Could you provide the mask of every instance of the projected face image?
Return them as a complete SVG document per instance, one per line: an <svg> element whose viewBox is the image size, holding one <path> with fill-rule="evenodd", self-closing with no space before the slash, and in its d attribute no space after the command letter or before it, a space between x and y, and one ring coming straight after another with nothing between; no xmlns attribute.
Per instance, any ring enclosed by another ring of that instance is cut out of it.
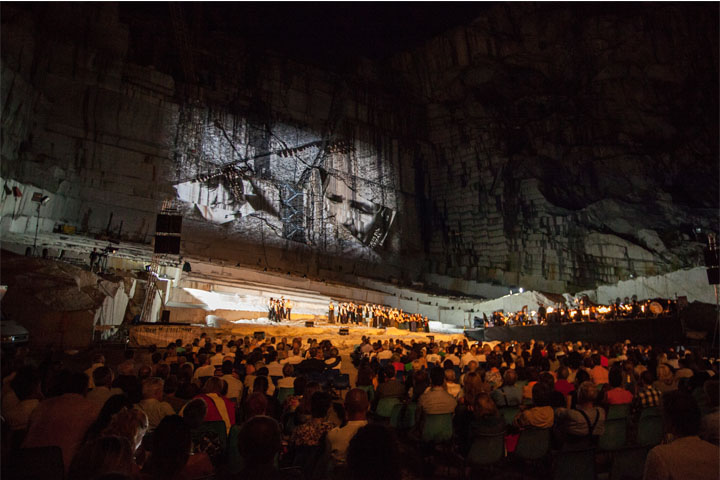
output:
<svg viewBox="0 0 720 480"><path fill-rule="evenodd" d="M349 231L349 233L365 245L374 248L382 246L394 219L395 212L391 209L375 203L361 196L351 189L343 180L333 177L329 177L326 183L325 192L326 206L331 216L335 217L337 223Z"/></svg>

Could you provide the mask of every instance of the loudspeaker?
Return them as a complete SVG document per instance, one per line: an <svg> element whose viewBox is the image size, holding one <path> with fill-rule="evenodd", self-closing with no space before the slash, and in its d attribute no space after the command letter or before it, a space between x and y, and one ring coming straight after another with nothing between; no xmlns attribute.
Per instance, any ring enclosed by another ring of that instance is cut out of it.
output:
<svg viewBox="0 0 720 480"><path fill-rule="evenodd" d="M179 255L180 251L180 242L181 238L178 236L160 236L156 235L155 238L154 253L161 254L168 254Z"/></svg>
<svg viewBox="0 0 720 480"><path fill-rule="evenodd" d="M254 338L258 340L264 340L265 338L265 332L263 331L258 331L253 333Z"/></svg>
<svg viewBox="0 0 720 480"><path fill-rule="evenodd" d="M182 215L176 215L158 214L156 221L156 233L180 234L182 227Z"/></svg>
<svg viewBox="0 0 720 480"><path fill-rule="evenodd" d="M430 341L432 344L434 341L435 337L432 335L427 335L427 337Z"/></svg>
<svg viewBox="0 0 720 480"><path fill-rule="evenodd" d="M314 322L312 321L306 321L305 323L305 327L314 327Z"/></svg>
<svg viewBox="0 0 720 480"><path fill-rule="evenodd" d="M339 335L345 336L349 335L349 329L346 327L344 327L339 329Z"/></svg>
<svg viewBox="0 0 720 480"><path fill-rule="evenodd" d="M716 285L720 284L720 256L716 239L714 235L708 235L708 246L704 248L704 254L705 264L707 268L707 277L710 285Z"/></svg>
<svg viewBox="0 0 720 480"><path fill-rule="evenodd" d="M161 323L169 323L170 321L170 311L168 310L163 310L161 313Z"/></svg>

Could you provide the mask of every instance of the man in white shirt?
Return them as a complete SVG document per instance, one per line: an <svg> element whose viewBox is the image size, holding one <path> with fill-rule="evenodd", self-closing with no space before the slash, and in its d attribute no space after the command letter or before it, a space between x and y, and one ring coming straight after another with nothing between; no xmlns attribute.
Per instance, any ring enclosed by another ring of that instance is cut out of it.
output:
<svg viewBox="0 0 720 480"><path fill-rule="evenodd" d="M214 376L215 368L214 366L210 364L210 360L206 354L199 354L198 357L198 361L201 366L196 369L193 375L193 378L196 379L203 377L210 376Z"/></svg>
<svg viewBox="0 0 720 480"><path fill-rule="evenodd" d="M161 378L155 377L151 377L143 382L142 390L143 398L137 406L144 411L148 418L149 426L150 431L155 430L164 417L170 415L174 415L175 411L169 403L162 401L164 382Z"/></svg>
<svg viewBox="0 0 720 480"><path fill-rule="evenodd" d="M223 362L226 355L223 352L223 346L222 344L218 344L215 348L215 352L216 352L210 359L210 364L216 367L222 365Z"/></svg>
<svg viewBox="0 0 720 480"><path fill-rule="evenodd" d="M291 365L296 365L303 361L305 359L301 356L299 347L295 346L292 351L292 354L286 359L285 363L289 363Z"/></svg>
<svg viewBox="0 0 720 480"><path fill-rule="evenodd" d="M336 464L345 464L347 451L350 441L359 429L368 424L367 419L367 413L369 406L367 394L363 390L357 389L352 389L347 393L344 404L348 420L347 424L343 427L337 427L329 431L327 435L327 441L329 445L332 458Z"/></svg>
<svg viewBox="0 0 720 480"><path fill-rule="evenodd" d="M464 367L468 365L471 361L478 361L477 354L477 346L473 345L470 350L463 355L461 359L460 367L464 369Z"/></svg>
<svg viewBox="0 0 720 480"><path fill-rule="evenodd" d="M456 354L455 356L455 347L453 346L449 346L447 352L448 350L448 354L445 356L444 360L451 360L453 364L453 365L458 366L460 365L460 360Z"/></svg>
<svg viewBox="0 0 720 480"><path fill-rule="evenodd" d="M234 370L232 362L228 361L224 361L222 367L222 372L223 374L221 378L227 383L228 387L226 397L230 399L235 400L242 398L243 386L243 382L237 378L233 374L233 370Z"/></svg>
<svg viewBox="0 0 720 480"><path fill-rule="evenodd" d="M377 357L379 361L382 360L389 360L392 356L392 351L388 348L384 346L383 346L381 350L377 353Z"/></svg>
<svg viewBox="0 0 720 480"><path fill-rule="evenodd" d="M440 363L442 359L438 352L439 352L438 346L437 345L432 348L432 352L427 355L426 357L426 361L432 363L436 364L436 365Z"/></svg>

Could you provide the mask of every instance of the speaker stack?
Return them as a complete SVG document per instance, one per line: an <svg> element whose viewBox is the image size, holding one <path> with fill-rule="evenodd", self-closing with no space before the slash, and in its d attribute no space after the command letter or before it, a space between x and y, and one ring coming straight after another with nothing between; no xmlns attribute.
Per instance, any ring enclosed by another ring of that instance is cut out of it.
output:
<svg viewBox="0 0 720 480"><path fill-rule="evenodd" d="M155 238L154 253L159 254L180 255L180 245L182 225L182 215L176 214L161 213L157 216L156 223L156 231Z"/></svg>

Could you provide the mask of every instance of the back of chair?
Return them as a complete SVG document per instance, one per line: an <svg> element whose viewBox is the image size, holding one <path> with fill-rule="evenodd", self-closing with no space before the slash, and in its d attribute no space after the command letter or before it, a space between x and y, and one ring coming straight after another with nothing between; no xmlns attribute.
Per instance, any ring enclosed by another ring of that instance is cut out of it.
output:
<svg viewBox="0 0 720 480"><path fill-rule="evenodd" d="M472 466L486 466L494 464L502 460L505 455L505 432L492 435L476 435L472 440L471 446L467 456L467 462Z"/></svg>
<svg viewBox="0 0 720 480"><path fill-rule="evenodd" d="M228 435L226 454L226 468L229 474L237 474L245 467L245 463L239 451L238 438L240 426L233 424Z"/></svg>
<svg viewBox="0 0 720 480"><path fill-rule="evenodd" d="M390 418L392 414L393 408L397 405L401 403L400 399L396 397L384 397L379 400L375 411L375 415L385 418Z"/></svg>
<svg viewBox="0 0 720 480"><path fill-rule="evenodd" d="M544 457L549 451L550 447L551 433L551 429L543 429L527 428L522 430L519 436L517 445L515 449L515 455L519 458L525 460L537 460Z"/></svg>
<svg viewBox="0 0 720 480"><path fill-rule="evenodd" d="M553 466L553 480L595 480L595 453L594 449L583 449L581 450L564 450L557 453Z"/></svg>
<svg viewBox="0 0 720 480"><path fill-rule="evenodd" d="M280 387L282 388L277 389L277 398L278 402L282 405L288 397L293 395L294 393L294 388L288 388Z"/></svg>
<svg viewBox="0 0 720 480"><path fill-rule="evenodd" d="M627 422L626 418L615 418L617 419L605 420L605 429L603 434L598 441L598 446L604 450L615 450L621 448L626 444L627 430Z"/></svg>
<svg viewBox="0 0 720 480"><path fill-rule="evenodd" d="M658 409L654 408L646 408L641 411L638 427L637 443L642 446L652 446L660 444L662 441L664 433L664 421Z"/></svg>
<svg viewBox="0 0 720 480"><path fill-rule="evenodd" d="M16 451L8 461L4 469L3 467L4 478L19 480L34 480L38 479L49 480L63 480L65 469L61 448L56 446L47 446L49 447L23 448Z"/></svg>
<svg viewBox="0 0 720 480"><path fill-rule="evenodd" d="M394 428L401 430L413 428L415 424L415 416L417 405L416 403L406 403L408 404L399 403L393 407L390 418L390 425Z"/></svg>
<svg viewBox="0 0 720 480"><path fill-rule="evenodd" d="M514 419L520 411L519 407L505 407L498 409L505 420L506 424L511 425Z"/></svg>
<svg viewBox="0 0 720 480"><path fill-rule="evenodd" d="M339 390L344 390L350 388L350 382L348 374L338 374L332 381L333 387Z"/></svg>
<svg viewBox="0 0 720 480"><path fill-rule="evenodd" d="M453 431L452 420L453 416L452 412L447 414L428 414L424 415L422 434L422 439L424 442L437 443L449 441L452 437Z"/></svg>
<svg viewBox="0 0 720 480"><path fill-rule="evenodd" d="M623 418L623 419L628 417L630 409L630 404L624 404L622 405L611 405L608 410L607 419L610 420Z"/></svg>

